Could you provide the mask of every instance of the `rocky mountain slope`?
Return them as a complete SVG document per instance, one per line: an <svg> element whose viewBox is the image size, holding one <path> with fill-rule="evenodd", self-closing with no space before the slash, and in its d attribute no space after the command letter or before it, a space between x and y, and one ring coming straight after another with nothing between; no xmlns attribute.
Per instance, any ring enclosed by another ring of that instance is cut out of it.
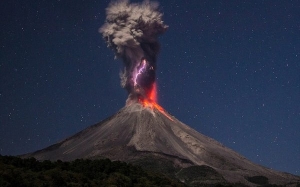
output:
<svg viewBox="0 0 300 187"><path fill-rule="evenodd" d="M70 161L79 158L88 158L92 159L101 158L124 161L167 172L183 181L192 185L200 184L235 183L240 183L249 186L253 186L266 184L287 185L295 186L300 183L300 177L289 174L276 171L260 166L251 162L244 157L214 140L194 130L181 122L169 114L157 105L157 107L145 106L138 102L134 102L127 105L114 115L101 122L90 127L70 137L63 141L41 150L22 156L25 157L34 157L40 160L57 160Z"/></svg>

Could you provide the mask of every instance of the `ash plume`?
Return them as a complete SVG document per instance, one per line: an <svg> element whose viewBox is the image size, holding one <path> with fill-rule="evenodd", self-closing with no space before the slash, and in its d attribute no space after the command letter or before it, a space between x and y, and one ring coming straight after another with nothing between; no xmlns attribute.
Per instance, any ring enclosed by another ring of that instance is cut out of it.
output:
<svg viewBox="0 0 300 187"><path fill-rule="evenodd" d="M121 86L127 90L131 96L138 95L146 96L152 89L155 79L156 61L160 46L158 40L158 36L164 33L168 27L168 26L163 23L162 18L163 14L159 10L159 4L155 2L145 1L141 3L131 3L127 0L118 0L120 1L111 2L106 9L106 22L99 30L109 47L112 48L115 53L115 57L122 59L124 65L124 69L120 74L121 82Z"/></svg>

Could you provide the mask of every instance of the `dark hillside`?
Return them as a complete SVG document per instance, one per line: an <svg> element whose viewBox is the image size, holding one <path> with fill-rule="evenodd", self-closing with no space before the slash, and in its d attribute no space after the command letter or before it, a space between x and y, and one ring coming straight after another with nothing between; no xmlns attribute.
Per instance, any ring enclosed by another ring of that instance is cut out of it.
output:
<svg viewBox="0 0 300 187"><path fill-rule="evenodd" d="M89 187L110 186L124 186L122 187L131 186L139 187L156 186L164 186L183 187L185 185L160 173L156 173L143 170L139 167L123 162L115 161L113 162L108 159L96 160L86 160L80 159L70 162L57 161L53 162L46 160L41 162L36 160L35 158L23 159L11 156L0 156L0 187L29 187L40 186L49 187L66 186L70 187L81 186Z"/></svg>

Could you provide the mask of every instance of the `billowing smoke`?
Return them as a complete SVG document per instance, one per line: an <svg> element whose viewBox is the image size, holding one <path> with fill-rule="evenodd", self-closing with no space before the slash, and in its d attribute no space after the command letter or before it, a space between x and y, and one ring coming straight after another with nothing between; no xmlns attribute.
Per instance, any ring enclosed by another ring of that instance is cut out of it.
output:
<svg viewBox="0 0 300 187"><path fill-rule="evenodd" d="M136 3L131 3L127 0L121 0L110 3L106 11L107 16L105 24L98 30L100 32L110 48L114 50L116 58L121 58L124 63L124 70L120 73L121 81L121 86L128 90L129 94L132 96L137 95L148 96L152 90L155 79L156 61L159 50L158 36L164 33L168 27L168 26L163 23L162 18L162 14L158 8L158 3L147 1L138 4Z"/></svg>

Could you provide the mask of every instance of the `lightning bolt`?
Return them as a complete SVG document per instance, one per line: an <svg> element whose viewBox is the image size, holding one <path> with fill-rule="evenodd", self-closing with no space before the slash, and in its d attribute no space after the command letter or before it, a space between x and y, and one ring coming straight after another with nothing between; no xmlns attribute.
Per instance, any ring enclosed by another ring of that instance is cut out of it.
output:
<svg viewBox="0 0 300 187"><path fill-rule="evenodd" d="M139 68L137 73L134 78L134 85L135 87L138 83L137 82L138 76L142 74L146 67L146 63L147 63L145 59L141 62L141 67Z"/></svg>

